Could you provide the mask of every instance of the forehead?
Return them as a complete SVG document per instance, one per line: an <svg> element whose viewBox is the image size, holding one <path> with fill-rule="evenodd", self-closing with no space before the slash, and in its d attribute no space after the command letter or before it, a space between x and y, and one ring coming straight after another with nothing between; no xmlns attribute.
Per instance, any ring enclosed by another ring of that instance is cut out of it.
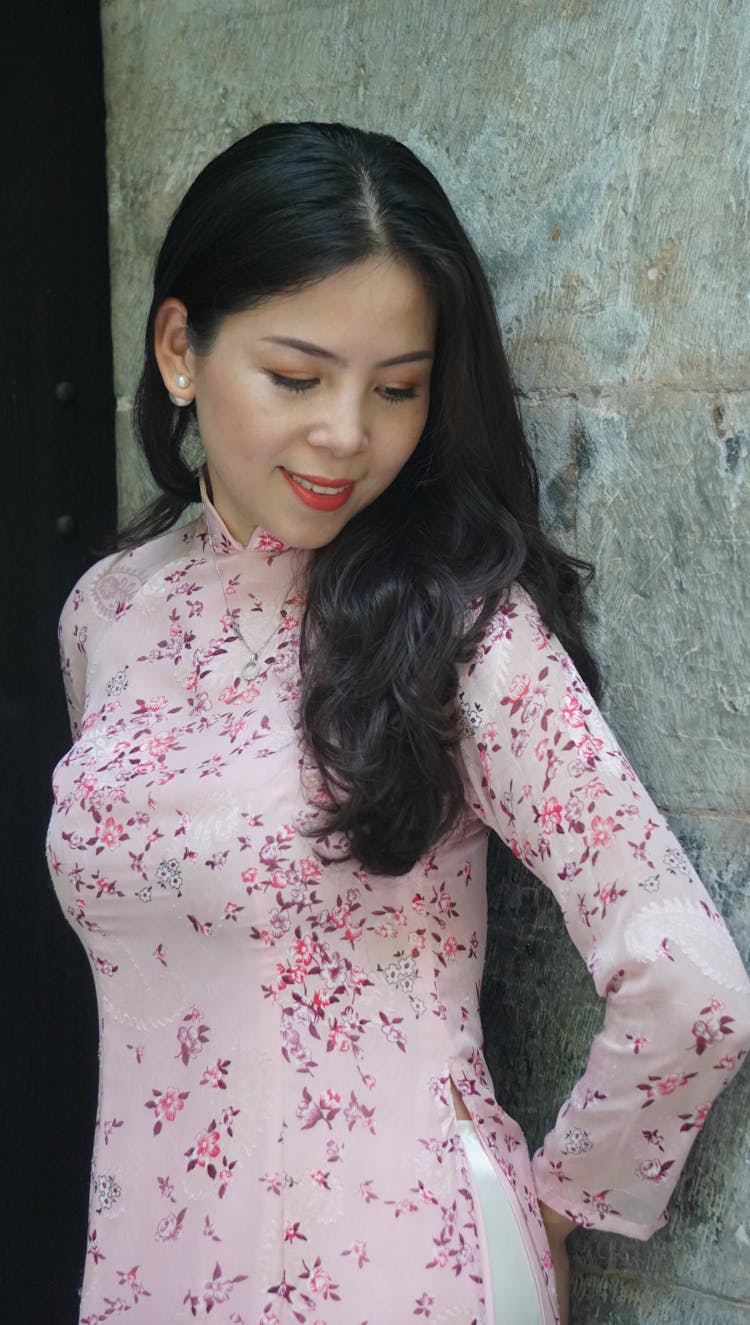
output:
<svg viewBox="0 0 750 1325"><path fill-rule="evenodd" d="M257 337L292 335L338 350L355 342L388 340L389 348L395 340L407 350L432 348L435 332L435 309L421 275L407 263L378 255L352 265L298 290L275 295L226 319L224 327L228 332Z"/></svg>

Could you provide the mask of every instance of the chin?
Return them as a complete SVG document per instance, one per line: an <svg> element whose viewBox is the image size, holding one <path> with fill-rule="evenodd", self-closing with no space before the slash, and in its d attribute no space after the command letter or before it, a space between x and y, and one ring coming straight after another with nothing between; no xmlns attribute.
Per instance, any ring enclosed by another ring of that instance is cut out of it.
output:
<svg viewBox="0 0 750 1325"><path fill-rule="evenodd" d="M333 541L352 517L345 520L326 522L319 522L318 527L308 521L290 523L285 530L272 531L289 547L310 551L325 546Z"/></svg>

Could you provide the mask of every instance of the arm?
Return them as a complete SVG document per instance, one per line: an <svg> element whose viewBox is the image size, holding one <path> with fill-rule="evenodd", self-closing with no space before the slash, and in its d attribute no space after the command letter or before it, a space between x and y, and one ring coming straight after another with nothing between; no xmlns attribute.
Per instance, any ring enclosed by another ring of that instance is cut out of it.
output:
<svg viewBox="0 0 750 1325"><path fill-rule="evenodd" d="M58 627L58 641L61 666L72 736L74 741L79 737L85 697L86 661L88 628L85 620L84 597L79 584L70 594L62 610Z"/></svg>
<svg viewBox="0 0 750 1325"><path fill-rule="evenodd" d="M559 642L546 630L528 596L518 588L493 620L475 660L465 676L461 700L471 732L462 746L471 806L555 894L570 935L607 1004L604 1027L592 1044L585 1073L559 1111L556 1123L533 1162L538 1194L544 1205L573 1222L645 1239L666 1221L665 1206L692 1144L718 1092L735 1072L750 1043L750 984L725 926L661 814L634 775Z"/></svg>

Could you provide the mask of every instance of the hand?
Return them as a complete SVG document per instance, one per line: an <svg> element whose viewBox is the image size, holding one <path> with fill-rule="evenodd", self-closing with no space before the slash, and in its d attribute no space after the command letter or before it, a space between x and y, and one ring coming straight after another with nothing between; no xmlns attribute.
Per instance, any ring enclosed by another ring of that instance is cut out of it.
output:
<svg viewBox="0 0 750 1325"><path fill-rule="evenodd" d="M568 1236L576 1226L575 1222L539 1201L539 1207L544 1223L552 1258L560 1311L560 1325L569 1325L569 1261L566 1242Z"/></svg>

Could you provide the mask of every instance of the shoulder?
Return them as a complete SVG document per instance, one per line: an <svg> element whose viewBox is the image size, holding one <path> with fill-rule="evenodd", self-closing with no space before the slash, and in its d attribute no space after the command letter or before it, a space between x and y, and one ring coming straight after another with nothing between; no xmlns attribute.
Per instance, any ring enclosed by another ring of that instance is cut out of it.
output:
<svg viewBox="0 0 750 1325"><path fill-rule="evenodd" d="M147 584L164 573L168 568L195 548L200 521L196 519L189 524L170 531L133 548L107 555L85 571L74 586L65 602L60 616L59 633L62 641L76 640L79 648L84 647L92 631L100 630L124 617Z"/></svg>
<svg viewBox="0 0 750 1325"><path fill-rule="evenodd" d="M526 656L531 664L554 645L561 651L561 647L550 629L545 623L536 604L528 592L518 582L513 582L506 590L486 626L471 661L463 667L463 673L467 680L477 674L490 673L497 674L498 668L509 667Z"/></svg>
<svg viewBox="0 0 750 1325"><path fill-rule="evenodd" d="M463 726L475 728L482 713L490 706L496 717L504 712L509 718L514 717L518 706L531 694L539 695L553 684L564 689L585 691L585 687L571 659L557 637L545 621L530 594L515 581L507 590L488 622L472 659L459 670L459 702L464 718Z"/></svg>

